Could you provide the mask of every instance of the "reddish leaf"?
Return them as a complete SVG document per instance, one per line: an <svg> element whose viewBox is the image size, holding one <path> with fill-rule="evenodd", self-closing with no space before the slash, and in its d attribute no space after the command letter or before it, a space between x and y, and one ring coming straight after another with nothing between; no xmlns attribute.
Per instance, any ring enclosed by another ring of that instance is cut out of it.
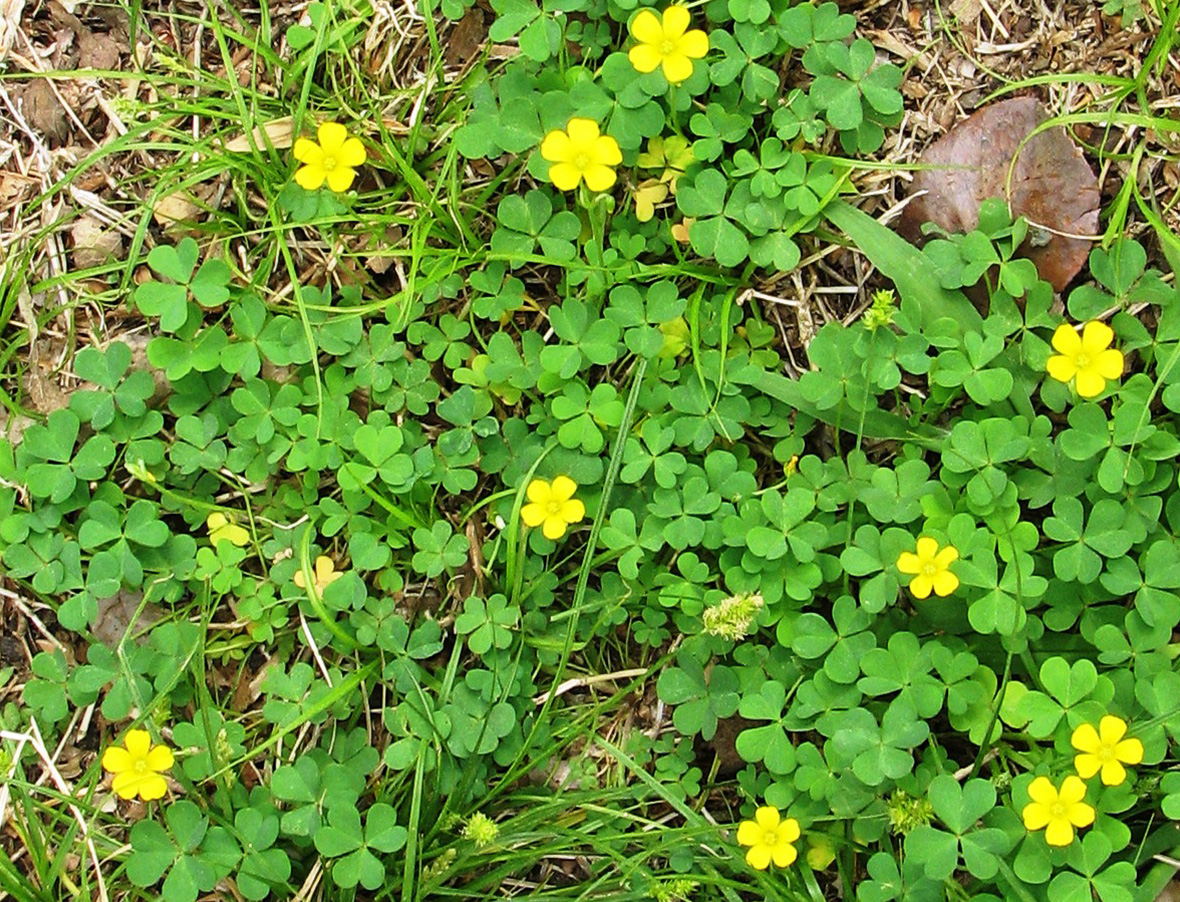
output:
<svg viewBox="0 0 1180 902"><path fill-rule="evenodd" d="M925 150L919 163L940 167L917 172L910 193L929 192L913 201L904 209L899 230L914 243L922 243L921 224L930 220L952 233L969 231L977 225L980 202L990 197L1006 197L1014 215L1025 215L1030 222L1060 232L1082 235L1096 234L1100 199L1097 180L1065 129L1057 126L1037 134L1021 148L1021 141L1048 117L1034 97L1020 97L988 105L957 125ZM1034 262L1041 277L1061 291L1085 263L1092 243L1081 239L1065 237L1033 228L1020 253ZM1012 176L1010 195L1005 189L1009 166L1019 150Z"/></svg>

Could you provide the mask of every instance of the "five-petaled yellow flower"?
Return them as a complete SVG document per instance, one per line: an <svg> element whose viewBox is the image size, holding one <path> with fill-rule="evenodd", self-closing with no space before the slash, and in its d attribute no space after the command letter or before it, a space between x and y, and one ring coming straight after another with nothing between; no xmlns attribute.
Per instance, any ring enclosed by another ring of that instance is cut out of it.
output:
<svg viewBox="0 0 1180 902"><path fill-rule="evenodd" d="M1108 715L1102 717L1097 730L1092 724L1082 724L1073 731L1071 743L1080 753L1075 758L1075 766L1080 777L1088 780L1101 770L1101 782L1109 787L1122 784L1126 778L1125 764L1136 765L1142 761L1144 753L1142 742L1137 738L1124 739L1127 729L1126 721L1116 716Z"/></svg>
<svg viewBox="0 0 1180 902"><path fill-rule="evenodd" d="M131 799L138 795L144 802L159 799L165 795L167 784L162 774L173 766L174 760L172 751L166 746L152 746L150 734L146 731L132 729L125 735L124 747L114 746L108 747L102 758L102 768L113 774L112 789L120 798Z"/></svg>
<svg viewBox="0 0 1180 902"><path fill-rule="evenodd" d="M235 522L231 517L220 511L215 511L208 516L206 523L211 541L215 547L219 541L225 540L236 546L245 546L251 540L249 531Z"/></svg>
<svg viewBox="0 0 1180 902"><path fill-rule="evenodd" d="M945 596L955 591L959 585L959 579L949 568L951 563L959 558L959 551L951 544L940 550L938 541L929 537L920 537L917 541L916 552L903 552L899 557L897 563L898 570L913 577L909 584L910 591L917 599L925 599L933 592L939 596Z"/></svg>
<svg viewBox="0 0 1180 902"><path fill-rule="evenodd" d="M356 175L355 169L366 161L366 152L362 143L357 137L350 137L344 125L329 121L321 124L318 129L318 143L302 136L296 140L293 150L294 157L304 165L295 172L295 181L306 190L316 190L326 183L333 192L344 192L350 188Z"/></svg>
<svg viewBox="0 0 1180 902"><path fill-rule="evenodd" d="M584 178L588 190L598 192L606 191L614 185L616 178L614 167L623 162L618 142L612 137L600 134L598 123L588 119L575 117L569 120L566 130L554 129L546 135L541 146L542 157L551 163L548 176L557 188L564 191L574 191Z"/></svg>
<svg viewBox="0 0 1180 902"><path fill-rule="evenodd" d="M586 515L583 502L573 497L578 485L566 475L556 477L551 483L543 479L535 479L528 484L527 495L530 502L521 508L521 518L525 525L531 527L541 526L543 535L550 540L556 540L564 535L568 526L580 521Z"/></svg>
<svg viewBox="0 0 1180 902"><path fill-rule="evenodd" d="M796 818L781 819L778 809L771 806L761 806L756 809L753 820L743 821L739 826L737 837L739 844L750 847L746 853L746 861L753 867L760 870L766 870L772 861L777 867L787 867L796 860L797 852L793 844L800 836L800 828Z"/></svg>
<svg viewBox="0 0 1180 902"><path fill-rule="evenodd" d="M641 10L631 22L630 31L638 43L628 53L629 60L638 72L648 73L662 66L663 74L669 83L677 84L689 78L693 71L693 59L701 59L708 53L708 36L701 30L688 30L690 15L685 6L673 5L664 10L661 17L650 9Z"/></svg>
<svg viewBox="0 0 1180 902"><path fill-rule="evenodd" d="M1067 324L1060 325L1053 335L1052 346L1059 353L1048 359L1046 366L1048 374L1056 380L1067 383L1074 380L1077 393L1084 398L1096 397L1104 391L1107 381L1117 379L1123 374L1124 360L1122 352L1110 347L1114 332L1104 323L1097 321L1086 322L1080 337L1074 328Z"/></svg>
<svg viewBox="0 0 1180 902"><path fill-rule="evenodd" d="M314 562L314 583L318 593L322 593L326 587L342 576L343 572L335 570L334 562L329 556L319 555ZM297 586L302 589L306 589L306 582L302 568L295 572L294 581Z"/></svg>
<svg viewBox="0 0 1180 902"><path fill-rule="evenodd" d="M1075 827L1086 827L1094 822L1095 810L1083 801L1086 791L1086 784L1075 774L1065 778L1059 791L1047 777L1041 776L1033 780L1028 789L1031 802L1024 807L1022 814L1025 827L1031 831L1046 829L1045 839L1048 844L1054 846L1067 846L1073 841Z"/></svg>

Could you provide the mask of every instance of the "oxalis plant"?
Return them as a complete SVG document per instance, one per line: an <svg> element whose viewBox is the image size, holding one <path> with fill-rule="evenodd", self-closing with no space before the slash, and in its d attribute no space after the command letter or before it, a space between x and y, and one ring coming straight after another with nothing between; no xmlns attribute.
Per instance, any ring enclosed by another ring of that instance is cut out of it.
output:
<svg viewBox="0 0 1180 902"><path fill-rule="evenodd" d="M1168 768L1180 718L1173 632L1180 622L1175 364L1180 356L1180 297L1134 240L1093 249L1089 279L1056 307L1051 287L1014 254L1028 231L998 200L983 204L977 230L914 249L845 202L858 157L877 151L902 112L901 70L880 60L835 4L715 0L693 7L497 0L490 38L521 50L502 70L474 75L453 151L495 177L465 193L485 233L420 258L412 288L390 299L371 285L294 282L286 299L270 291L283 266L242 271L220 244L186 239L154 245L129 305L155 329L142 370L123 341L79 351L70 403L0 448L0 553L7 575L80 641L78 656L51 642L34 659L19 707L4 708L3 768L21 836L37 836L49 806L25 732L52 744L87 729L101 748L82 755L76 797L91 808L83 843L61 819L82 864L65 866L38 840L34 881L0 863L0 889L31 900L58 886L99 896L95 885L185 902L228 889L243 899L290 898L318 880L326 899L494 895L508 879L559 892L680 899L1033 900L1152 900L1174 871L1180 781ZM288 236L334 237L387 203L364 170L408 171L401 149L361 137L361 125L322 117L294 141L280 176L259 181L282 257ZM811 334L801 377L786 377L780 333L745 290L796 265L821 232L842 232L892 281L851 326L829 321ZM362 32L316 2L288 40L329 66L354 51ZM553 878L552 860L588 862L569 891Z"/></svg>

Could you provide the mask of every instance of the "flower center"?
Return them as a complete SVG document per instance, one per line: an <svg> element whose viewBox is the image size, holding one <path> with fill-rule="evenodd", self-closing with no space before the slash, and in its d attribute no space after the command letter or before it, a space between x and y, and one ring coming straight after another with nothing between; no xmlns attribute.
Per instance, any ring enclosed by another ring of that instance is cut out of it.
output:
<svg viewBox="0 0 1180 902"><path fill-rule="evenodd" d="M583 152L576 155L573 161L573 164L575 168L581 171L587 170L591 164L591 154Z"/></svg>
<svg viewBox="0 0 1180 902"><path fill-rule="evenodd" d="M1049 806L1051 818L1055 820L1062 819L1067 819L1068 806L1064 802L1058 801Z"/></svg>
<svg viewBox="0 0 1180 902"><path fill-rule="evenodd" d="M1083 353L1079 353L1075 358L1075 366L1079 369L1087 369L1091 364L1091 360L1090 355Z"/></svg>
<svg viewBox="0 0 1180 902"><path fill-rule="evenodd" d="M928 577L932 577L936 575L938 571L937 565L932 561L928 561L922 565L922 574Z"/></svg>
<svg viewBox="0 0 1180 902"><path fill-rule="evenodd" d="M325 155L321 163L323 170L330 172L337 168L338 164L338 161L336 157L331 155Z"/></svg>
<svg viewBox="0 0 1180 902"><path fill-rule="evenodd" d="M1102 746L1097 753L1098 760L1104 763L1111 761L1115 757L1113 748L1106 746Z"/></svg>
<svg viewBox="0 0 1180 902"><path fill-rule="evenodd" d="M659 51L662 56L666 57L672 55L676 52L676 42L666 38L659 45Z"/></svg>
<svg viewBox="0 0 1180 902"><path fill-rule="evenodd" d="M768 846L775 846L778 844L777 831L773 830L765 830L762 839L762 844Z"/></svg>
<svg viewBox="0 0 1180 902"><path fill-rule="evenodd" d="M144 773L147 769L146 759L142 759L135 762L134 767L135 772L140 773Z"/></svg>
<svg viewBox="0 0 1180 902"><path fill-rule="evenodd" d="M560 516L564 507L563 502L556 500L551 500L546 503L547 513L552 516Z"/></svg>

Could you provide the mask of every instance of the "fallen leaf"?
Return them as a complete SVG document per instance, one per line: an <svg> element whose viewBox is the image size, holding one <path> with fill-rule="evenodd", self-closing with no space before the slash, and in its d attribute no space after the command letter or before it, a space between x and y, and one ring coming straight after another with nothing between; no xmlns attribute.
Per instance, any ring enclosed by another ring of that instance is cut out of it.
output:
<svg viewBox="0 0 1180 902"><path fill-rule="evenodd" d="M254 128L250 134L242 134L224 143L224 150L231 152L250 152L253 148L266 149L269 145L276 149L288 149L294 144L293 117L287 116L268 121Z"/></svg>
<svg viewBox="0 0 1180 902"><path fill-rule="evenodd" d="M49 81L43 78L36 78L26 83L19 92L22 103L22 112L29 124L44 135L50 142L60 144L68 137L70 129L66 111L57 98Z"/></svg>
<svg viewBox="0 0 1180 902"><path fill-rule="evenodd" d="M196 221L199 211L199 207L186 192L177 191L162 197L153 208L153 215L159 225L165 228L181 223Z"/></svg>
<svg viewBox="0 0 1180 902"><path fill-rule="evenodd" d="M72 257L75 269L85 269L101 265L121 257L123 246L123 238L117 231L105 228L97 219L89 215L84 215L70 227L73 241Z"/></svg>
<svg viewBox="0 0 1180 902"><path fill-rule="evenodd" d="M1024 215L1034 227L1020 253L1034 262L1042 279L1049 281L1058 292L1063 289L1084 265L1093 242L1064 235L1091 236L1096 234L1100 199L1097 180L1078 148L1063 128L1057 126L1038 133L1021 148L1021 143L1048 116L1033 97L1020 97L988 105L957 125L927 148L918 162L935 168L919 170L911 186L910 195L927 192L906 205L899 226L901 233L917 245L924 241L920 226L930 220L952 234L976 228L980 203L990 197L1006 198L1013 215ZM1010 191L1006 190L1009 171L1014 155Z"/></svg>

